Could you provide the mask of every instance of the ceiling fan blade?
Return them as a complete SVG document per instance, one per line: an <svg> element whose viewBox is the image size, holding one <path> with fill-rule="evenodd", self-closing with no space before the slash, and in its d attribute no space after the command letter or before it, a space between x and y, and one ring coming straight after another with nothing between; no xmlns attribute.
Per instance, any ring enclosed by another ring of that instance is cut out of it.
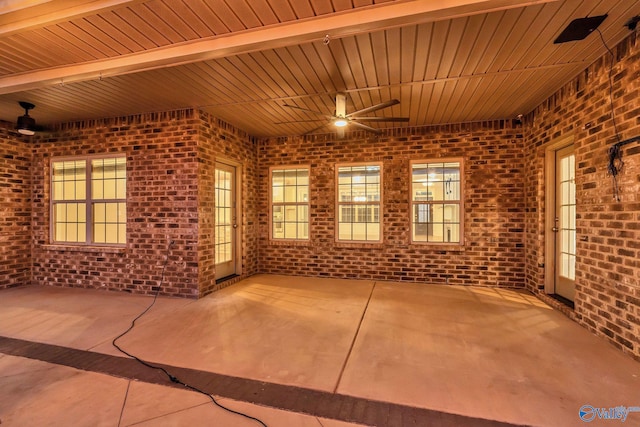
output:
<svg viewBox="0 0 640 427"><path fill-rule="evenodd" d="M314 132L323 128L325 127L330 123L326 123L322 125L304 133L304 135L308 135L314 133Z"/></svg>
<svg viewBox="0 0 640 427"><path fill-rule="evenodd" d="M332 117L317 111L304 108L293 105L287 104L283 104L283 106L296 109L303 111L308 112L325 117L330 119Z"/></svg>
<svg viewBox="0 0 640 427"><path fill-rule="evenodd" d="M274 125L295 124L298 123L313 123L318 122L325 121L325 119L311 119L309 120L297 120L289 121L273 122Z"/></svg>
<svg viewBox="0 0 640 427"><path fill-rule="evenodd" d="M366 116L364 117L353 117L352 120L362 121L379 122L408 122L410 118L406 117L372 117Z"/></svg>
<svg viewBox="0 0 640 427"><path fill-rule="evenodd" d="M382 132L381 130L365 125L356 121L351 121L350 124L351 125L358 127L363 129L377 134L381 134Z"/></svg>
<svg viewBox="0 0 640 427"><path fill-rule="evenodd" d="M400 101L396 99L392 99L390 100L382 103L356 111L346 116L348 117L353 117L386 108L400 103Z"/></svg>

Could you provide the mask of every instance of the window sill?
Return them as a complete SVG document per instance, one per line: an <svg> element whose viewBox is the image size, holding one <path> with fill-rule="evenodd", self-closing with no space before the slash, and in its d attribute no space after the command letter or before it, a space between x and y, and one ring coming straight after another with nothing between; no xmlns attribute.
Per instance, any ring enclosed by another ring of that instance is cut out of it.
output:
<svg viewBox="0 0 640 427"><path fill-rule="evenodd" d="M369 241L371 242L363 241L335 241L335 247L340 248L359 248L363 249L378 248L384 248L388 246L384 242L378 241Z"/></svg>
<svg viewBox="0 0 640 427"><path fill-rule="evenodd" d="M117 254L126 253L127 248L123 246L122 247L104 246L80 245L49 244L39 246L43 249L50 251L78 252L103 253L112 253Z"/></svg>
<svg viewBox="0 0 640 427"><path fill-rule="evenodd" d="M275 240L271 239L267 242L271 246L311 246L312 244L310 240L288 240L284 239L280 240Z"/></svg>
<svg viewBox="0 0 640 427"><path fill-rule="evenodd" d="M428 243L425 242L412 242L410 246L424 250L440 251L445 252L463 252L467 250L467 248L465 245L455 244Z"/></svg>

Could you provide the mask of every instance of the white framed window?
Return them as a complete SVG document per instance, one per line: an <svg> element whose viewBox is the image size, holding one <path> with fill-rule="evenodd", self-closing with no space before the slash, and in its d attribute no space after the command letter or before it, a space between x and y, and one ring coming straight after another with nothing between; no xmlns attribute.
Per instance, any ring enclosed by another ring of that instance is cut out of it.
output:
<svg viewBox="0 0 640 427"><path fill-rule="evenodd" d="M463 189L463 159L417 160L411 162L411 237L412 243L457 244L463 244L463 220L464 216Z"/></svg>
<svg viewBox="0 0 640 427"><path fill-rule="evenodd" d="M377 163L336 165L336 177L337 187L336 206L337 210L336 221L337 234L335 239L340 242L381 242L382 238L381 226L382 192L382 163Z"/></svg>
<svg viewBox="0 0 640 427"><path fill-rule="evenodd" d="M270 236L272 240L309 240L309 166L292 166L290 167L270 167L270 174L270 215L271 221Z"/></svg>
<svg viewBox="0 0 640 427"><path fill-rule="evenodd" d="M51 240L55 243L114 245L126 245L126 156L117 156L91 156L67 158L53 158L51 166Z"/></svg>

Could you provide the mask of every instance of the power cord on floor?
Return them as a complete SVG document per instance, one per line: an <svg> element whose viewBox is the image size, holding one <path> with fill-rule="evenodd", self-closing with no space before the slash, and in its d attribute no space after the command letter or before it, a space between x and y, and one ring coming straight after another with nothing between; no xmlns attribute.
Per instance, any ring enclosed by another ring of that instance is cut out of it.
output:
<svg viewBox="0 0 640 427"><path fill-rule="evenodd" d="M205 395L211 400L213 404L226 411L243 417L256 422L264 427L268 427L262 420L241 412L226 407L221 404L210 394L198 388L185 383L161 366L156 366L128 352L120 347L117 343L118 340L128 334L135 326L137 321L153 307L163 286L164 282L165 272L171 249L175 242L172 239L169 243L165 260L163 264L160 283L156 290L152 301L149 306L133 319L128 329L123 332L112 340L112 344L117 350L145 366L159 371L165 374L171 382L181 385L187 389Z"/></svg>

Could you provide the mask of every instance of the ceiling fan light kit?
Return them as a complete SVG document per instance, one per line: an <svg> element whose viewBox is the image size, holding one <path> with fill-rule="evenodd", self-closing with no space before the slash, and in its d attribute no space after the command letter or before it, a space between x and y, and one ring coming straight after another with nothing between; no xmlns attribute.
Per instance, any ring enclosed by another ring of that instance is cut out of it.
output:
<svg viewBox="0 0 640 427"><path fill-rule="evenodd" d="M25 115L17 117L17 124L16 128L19 133L23 135L30 136L35 135L36 125L35 120L28 114L29 110L35 108L35 105L24 101L20 101L19 103L21 107L25 109Z"/></svg>
<svg viewBox="0 0 640 427"><path fill-rule="evenodd" d="M338 117L339 118L334 119L333 124L334 126L339 127L344 127L348 125L349 123L349 122L346 118L342 118Z"/></svg>
<svg viewBox="0 0 640 427"><path fill-rule="evenodd" d="M339 138L344 137L344 131L347 126L354 126L367 131L377 134L382 134L381 130L362 123L366 121L371 122L408 122L410 118L404 117L392 117L364 116L362 115L393 106L399 104L398 100L394 99L368 107L364 108L348 114L346 112L346 93L337 93L335 97L335 113L332 115L327 115L317 111L311 110L293 105L285 104L283 106L312 113L324 117L324 119L306 120L309 122L315 122L328 120L328 122L306 133L310 134L328 125L332 125L336 128ZM281 122L277 124L283 124L288 122Z"/></svg>

